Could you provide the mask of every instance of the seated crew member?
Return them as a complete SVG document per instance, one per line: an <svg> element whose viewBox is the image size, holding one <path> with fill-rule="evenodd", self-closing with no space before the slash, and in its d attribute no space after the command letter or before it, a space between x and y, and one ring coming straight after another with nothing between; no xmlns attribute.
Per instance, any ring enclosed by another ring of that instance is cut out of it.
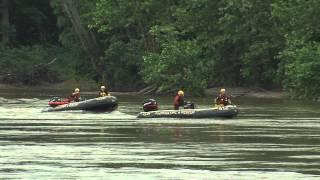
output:
<svg viewBox="0 0 320 180"><path fill-rule="evenodd" d="M174 108L175 110L179 110L179 107L182 107L183 108L185 103L184 100L184 92L181 90L180 89L174 99Z"/></svg>
<svg viewBox="0 0 320 180"><path fill-rule="evenodd" d="M110 96L109 91L108 93L108 89L107 91L105 86L101 86L100 89L99 93L99 97Z"/></svg>
<svg viewBox="0 0 320 180"><path fill-rule="evenodd" d="M220 91L219 95L215 98L215 105L222 106L224 106L232 104L230 99L226 94L226 89L222 88Z"/></svg>
<svg viewBox="0 0 320 180"><path fill-rule="evenodd" d="M71 102L76 102L80 101L80 89L79 88L75 88L74 92L69 96L68 101Z"/></svg>

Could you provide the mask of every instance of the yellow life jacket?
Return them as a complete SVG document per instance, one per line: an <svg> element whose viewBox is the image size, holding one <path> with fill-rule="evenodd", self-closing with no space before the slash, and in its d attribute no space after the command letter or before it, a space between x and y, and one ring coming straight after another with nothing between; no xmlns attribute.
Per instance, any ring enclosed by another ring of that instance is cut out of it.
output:
<svg viewBox="0 0 320 180"><path fill-rule="evenodd" d="M100 92L100 97L108 96L107 95L107 93L105 92Z"/></svg>

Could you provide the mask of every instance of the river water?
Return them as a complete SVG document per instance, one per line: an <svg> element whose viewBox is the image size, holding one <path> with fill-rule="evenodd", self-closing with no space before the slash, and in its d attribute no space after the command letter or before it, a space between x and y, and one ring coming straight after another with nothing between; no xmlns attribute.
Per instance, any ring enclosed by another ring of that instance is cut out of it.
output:
<svg viewBox="0 0 320 180"><path fill-rule="evenodd" d="M233 100L240 108L240 113L237 118L229 119L137 119L136 115L141 109L141 102L148 97L138 97L122 96L118 97L120 102L118 110L111 113L93 113L77 111L71 112L61 112L41 113L41 109L45 107L49 98L49 94L35 95L24 95L24 98L12 95L8 93L2 93L0 99L0 179L158 179L307 179L320 179L320 104L276 99L250 99L238 98ZM191 98L201 108L212 106L212 98ZM157 99L162 109L170 109L172 99L168 97L162 97Z"/></svg>

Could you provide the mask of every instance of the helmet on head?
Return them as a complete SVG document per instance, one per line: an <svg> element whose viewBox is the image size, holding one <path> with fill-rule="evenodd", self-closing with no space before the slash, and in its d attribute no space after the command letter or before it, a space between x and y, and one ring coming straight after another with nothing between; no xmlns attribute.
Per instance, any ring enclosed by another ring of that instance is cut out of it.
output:
<svg viewBox="0 0 320 180"><path fill-rule="evenodd" d="M181 90L179 90L178 93L179 96L184 96L184 92Z"/></svg>
<svg viewBox="0 0 320 180"><path fill-rule="evenodd" d="M225 92L227 90L223 88L219 90L221 91L219 92Z"/></svg>
<svg viewBox="0 0 320 180"><path fill-rule="evenodd" d="M76 92L80 92L80 89L79 88L75 88L74 92L75 91Z"/></svg>
<svg viewBox="0 0 320 180"><path fill-rule="evenodd" d="M102 89L106 89L106 87L104 86L99 87Z"/></svg>

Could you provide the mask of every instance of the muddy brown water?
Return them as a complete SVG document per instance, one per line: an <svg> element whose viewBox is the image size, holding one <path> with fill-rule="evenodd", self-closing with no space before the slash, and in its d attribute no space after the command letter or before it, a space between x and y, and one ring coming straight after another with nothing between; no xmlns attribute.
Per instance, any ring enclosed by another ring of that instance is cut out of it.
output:
<svg viewBox="0 0 320 180"><path fill-rule="evenodd" d="M41 113L41 109L45 108L50 94L42 93L15 95L10 92L2 92L0 100L0 179L158 179L307 179L320 179L320 104L277 99L251 99L237 98L232 101L240 107L240 113L237 118L229 119L137 119L136 115L141 109L141 102L148 97L142 97L122 96L118 97L120 102L118 110L111 113L97 113L76 111L70 112L61 112ZM212 107L212 98L188 98L195 102L199 108ZM171 97L161 97L157 99L162 109L171 109Z"/></svg>

